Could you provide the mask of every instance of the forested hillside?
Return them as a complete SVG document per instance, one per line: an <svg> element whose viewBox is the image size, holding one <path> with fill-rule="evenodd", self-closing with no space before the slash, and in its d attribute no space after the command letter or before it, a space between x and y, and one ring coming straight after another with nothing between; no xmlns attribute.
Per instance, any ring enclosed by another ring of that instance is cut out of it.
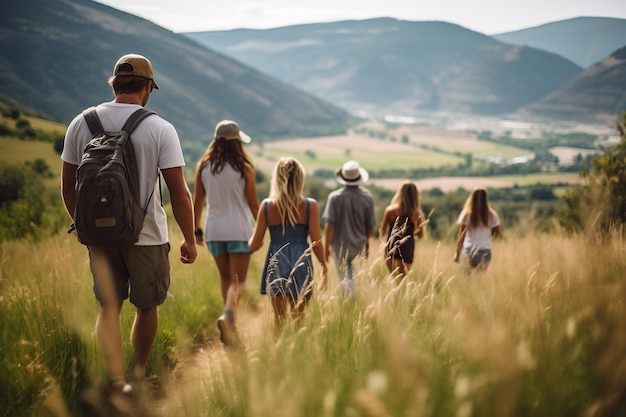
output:
<svg viewBox="0 0 626 417"><path fill-rule="evenodd" d="M174 124L186 144L211 137L216 122L226 118L235 119L254 137L270 138L298 134L320 134L345 130L351 118L346 112L222 55L201 46L185 37L160 27L148 21L90 0L12 0L0 2L0 22L2 42L0 53L0 95L19 101L22 106L31 107L65 123L88 106L114 99L107 80L118 57L129 52L144 54L152 61L160 89L151 95L149 106Z"/></svg>

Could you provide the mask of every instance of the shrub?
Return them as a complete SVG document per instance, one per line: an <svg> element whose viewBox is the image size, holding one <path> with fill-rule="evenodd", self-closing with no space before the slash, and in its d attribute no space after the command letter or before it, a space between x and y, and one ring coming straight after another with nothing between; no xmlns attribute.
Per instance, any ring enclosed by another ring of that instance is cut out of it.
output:
<svg viewBox="0 0 626 417"><path fill-rule="evenodd" d="M622 121L616 126L622 140L615 147L604 150L603 154L593 159L591 169L583 169L581 174L585 180L585 185L568 190L564 197L565 207L557 212L559 223L568 230L578 230L585 227L581 219L593 218L594 227L598 225L602 231L607 231L616 223L623 224L626 220L626 112L624 112Z"/></svg>
<svg viewBox="0 0 626 417"><path fill-rule="evenodd" d="M42 178L50 173L48 167L44 160L36 160L26 165L31 165L30 169L0 163L0 241L13 240L27 238L39 239L59 230L67 218L56 188L46 187Z"/></svg>

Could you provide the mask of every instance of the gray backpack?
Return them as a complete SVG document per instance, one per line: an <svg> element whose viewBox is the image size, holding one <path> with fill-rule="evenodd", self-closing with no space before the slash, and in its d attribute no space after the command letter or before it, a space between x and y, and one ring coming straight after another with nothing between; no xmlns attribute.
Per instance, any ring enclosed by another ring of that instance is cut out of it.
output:
<svg viewBox="0 0 626 417"><path fill-rule="evenodd" d="M121 131L115 132L105 132L94 107L83 111L83 116L92 134L92 138L84 148L83 156L76 173L76 204L74 216L74 226L77 232L78 240L85 245L101 247L122 247L135 244L142 229L147 207L143 209L138 201L139 191L138 171L135 155L130 136L139 123L154 112L141 108L134 112L125 123Z"/></svg>

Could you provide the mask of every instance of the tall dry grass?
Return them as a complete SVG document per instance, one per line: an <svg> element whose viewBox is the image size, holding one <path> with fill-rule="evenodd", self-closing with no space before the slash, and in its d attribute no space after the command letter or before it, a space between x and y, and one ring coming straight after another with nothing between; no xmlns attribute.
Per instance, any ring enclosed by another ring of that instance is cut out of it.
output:
<svg viewBox="0 0 626 417"><path fill-rule="evenodd" d="M457 416L617 416L626 407L626 352L625 295L626 248L620 234L601 238L589 233L575 236L528 233L519 238L510 233L495 242L493 260L486 273L465 275L462 266L452 262L454 242L418 241L414 266L402 282L389 273L375 250L359 269L356 299L343 300L332 269L327 290L315 294L301 321L276 334L268 300L257 295L264 252L253 256L240 323L244 344L238 350L225 350L216 342L214 321L221 306L215 265L203 248L197 263L191 266L177 263L175 246L172 255L172 292L160 311L161 325L150 367L163 383L162 396L150 401L155 416ZM38 244L3 243L0 265L0 310L2 335L0 389L4 415L70 415L84 387L102 376L102 364L92 336L97 307L92 294L87 258L84 248L64 235ZM124 311L126 332L130 325L133 311Z"/></svg>
<svg viewBox="0 0 626 417"><path fill-rule="evenodd" d="M99 308L92 292L92 283L86 247L78 243L75 237L63 232L48 240L36 243L16 242L2 242L0 248L0 332L2 339L0 350L0 409L3 416L73 415L77 411L85 393L93 388L97 390L106 383L103 362L95 342L94 327ZM160 309L160 324L147 372L162 385L166 385L169 374L194 347L212 337L215 330L213 324L221 309L218 274L206 251L199 250L198 262L192 267L178 263L177 245L173 244L170 260L172 265L172 284L168 299ZM129 336L134 314L134 308L126 301L121 317L126 361L130 364L132 353ZM180 242L180 236L173 232L172 242Z"/></svg>
<svg viewBox="0 0 626 417"><path fill-rule="evenodd" d="M262 331L241 350L220 357L211 352L195 359L202 364L187 373L185 388L171 393L170 402L163 407L164 415L213 416L491 416L616 416L626 408L626 376L624 307L626 254L623 240L617 236L608 240L591 236L527 235L523 238L508 237L495 243L494 259L486 273L464 276L463 267L452 263L453 244L420 241L411 273L399 284L385 270L379 257L373 256L363 265L357 280L357 297L353 302L342 299L336 284L315 296L302 321L276 336L268 313L262 317Z"/></svg>

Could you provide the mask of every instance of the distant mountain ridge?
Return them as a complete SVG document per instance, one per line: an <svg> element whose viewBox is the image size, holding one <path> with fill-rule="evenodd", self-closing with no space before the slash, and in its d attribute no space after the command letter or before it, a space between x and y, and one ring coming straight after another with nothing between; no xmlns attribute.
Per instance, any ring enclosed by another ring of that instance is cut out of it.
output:
<svg viewBox="0 0 626 417"><path fill-rule="evenodd" d="M582 121L587 122L607 121L613 124L621 118L621 113L626 111L626 46L614 52L609 56L577 76L565 86L535 103L521 109L520 114L537 118L550 118Z"/></svg>
<svg viewBox="0 0 626 417"><path fill-rule="evenodd" d="M249 134L268 137L298 134L321 134L344 129L353 118L347 112L222 55L202 47L181 34L175 34L148 21L89 0L11 0L0 3L0 94L47 114L66 123L85 107L114 99L107 80L118 57L129 52L145 54L152 62L160 89L151 95L148 106L173 123L179 131L182 139L212 136L215 124L223 118L236 119Z"/></svg>
<svg viewBox="0 0 626 417"><path fill-rule="evenodd" d="M263 72L358 114L392 113L408 115L421 112L458 112L480 114L506 114L531 103L558 89L582 71L580 67L560 56L533 48L509 45L483 34L447 22L413 22L387 18L292 26L263 30L240 29L229 31L184 33L190 38L210 48L230 56Z"/></svg>
<svg viewBox="0 0 626 417"><path fill-rule="evenodd" d="M483 34L447 22L411 22L387 18L292 26L265 30L241 30L176 34L146 20L89 0L11 0L0 3L0 95L65 122L87 106L112 99L111 88L105 83L118 56L130 52L142 53L152 59L160 89L151 96L148 106L175 124L182 138L209 138L216 122L224 118L234 118L254 137L267 138L300 135L320 135L342 131L355 120L348 110L359 115L429 115L434 113L491 115L508 114L522 110L520 114L606 121L623 110L620 98L626 96L621 54L616 47L614 56L585 71L569 60L545 50L505 43ZM620 19L592 18L600 22L622 24ZM586 18L563 21L568 25L588 22ZM561 95L561 105L554 102Z"/></svg>
<svg viewBox="0 0 626 417"><path fill-rule="evenodd" d="M579 17L545 24L521 30L494 35L493 37L503 42L516 45L525 45L555 53L568 59L585 69L602 60L618 49L626 45L626 19L621 19L606 17Z"/></svg>

